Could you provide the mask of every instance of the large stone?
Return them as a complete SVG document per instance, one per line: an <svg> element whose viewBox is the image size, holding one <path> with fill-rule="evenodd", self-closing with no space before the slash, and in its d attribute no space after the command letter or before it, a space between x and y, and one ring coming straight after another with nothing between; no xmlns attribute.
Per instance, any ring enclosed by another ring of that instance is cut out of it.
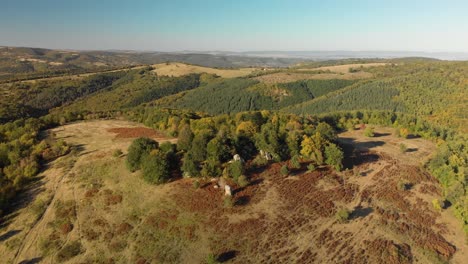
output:
<svg viewBox="0 0 468 264"><path fill-rule="evenodd" d="M231 187L229 185L225 185L224 190L225 188L225 195L228 196L232 196L232 194Z"/></svg>

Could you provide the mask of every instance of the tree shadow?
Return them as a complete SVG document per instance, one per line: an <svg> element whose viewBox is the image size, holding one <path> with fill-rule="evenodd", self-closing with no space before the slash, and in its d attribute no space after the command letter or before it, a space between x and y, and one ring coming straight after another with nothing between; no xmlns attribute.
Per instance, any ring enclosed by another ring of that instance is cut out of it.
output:
<svg viewBox="0 0 468 264"><path fill-rule="evenodd" d="M0 236L0 242L2 242L9 239L10 238L17 234L21 232L23 230L11 230L1 235Z"/></svg>
<svg viewBox="0 0 468 264"><path fill-rule="evenodd" d="M362 208L364 207L361 206L357 206L353 211L350 216L350 220L351 219L363 218L367 216L374 211L373 210L371 207Z"/></svg>
<svg viewBox="0 0 468 264"><path fill-rule="evenodd" d="M223 263L231 260L235 258L238 253L238 251L232 250L221 253L217 258L217 261Z"/></svg>
<svg viewBox="0 0 468 264"><path fill-rule="evenodd" d="M34 264L39 263L41 262L43 258L41 257L37 257L32 259L26 260L24 260L19 263L20 264Z"/></svg>
<svg viewBox="0 0 468 264"><path fill-rule="evenodd" d="M407 137L407 139L412 139L421 138L421 136L412 134L409 134Z"/></svg>
<svg viewBox="0 0 468 264"><path fill-rule="evenodd" d="M242 196L241 196L236 199L235 204L237 206L243 206L247 205L250 201L250 197L246 195Z"/></svg>
<svg viewBox="0 0 468 264"><path fill-rule="evenodd" d="M408 148L405 152L409 153L418 151L418 148Z"/></svg>
<svg viewBox="0 0 468 264"><path fill-rule="evenodd" d="M374 137L382 137L391 135L391 133L374 133Z"/></svg>
<svg viewBox="0 0 468 264"><path fill-rule="evenodd" d="M374 171L373 169L370 169L359 173L360 176L364 177L368 175L370 173Z"/></svg>

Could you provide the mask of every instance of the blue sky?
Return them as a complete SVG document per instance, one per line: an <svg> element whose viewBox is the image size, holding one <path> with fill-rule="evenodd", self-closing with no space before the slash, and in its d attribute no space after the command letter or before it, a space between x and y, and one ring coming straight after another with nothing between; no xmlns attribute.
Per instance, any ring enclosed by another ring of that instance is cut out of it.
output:
<svg viewBox="0 0 468 264"><path fill-rule="evenodd" d="M0 0L0 45L76 49L122 49L167 51L190 50L218 50L241 51L274 50L328 50L449 51L468 52L468 1L464 0L322 0L237 0L233 1L221 0L94 0Z"/></svg>

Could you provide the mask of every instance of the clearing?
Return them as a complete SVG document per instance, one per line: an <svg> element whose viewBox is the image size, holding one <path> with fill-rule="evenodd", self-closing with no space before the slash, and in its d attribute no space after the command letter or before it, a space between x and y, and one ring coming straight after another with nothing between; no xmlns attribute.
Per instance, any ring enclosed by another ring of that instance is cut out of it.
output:
<svg viewBox="0 0 468 264"><path fill-rule="evenodd" d="M289 176L282 176L279 172L283 162L249 170L250 184L242 188L227 180L233 189L232 208L224 205L222 192L207 179L199 179L199 187L193 184L196 179L179 179L161 186L149 185L142 180L139 173L130 173L125 167L125 153L118 158L113 155L115 149L126 150L131 140L130 136L149 135L160 141L173 140L134 123L113 120L85 122L70 124L51 130L57 139L62 139L74 146L75 151L53 162L42 175L40 189L36 189L36 200L12 216L0 232L0 253L8 263L18 263L24 260L35 262L104 263L204 263L210 254L216 254L220 261L234 263L432 263L448 261L462 264L468 256L461 223L455 219L448 208L438 212L432 206L432 200L441 197L441 190L433 177L421 169L420 165L435 149L434 143L418 138L408 139L396 138L389 132L393 129L376 127L376 138L365 138L362 130L349 131L339 135L347 156L345 164L349 169L339 173L322 166L311 172L306 171L307 163L303 162L300 169L292 170ZM347 220L339 221L336 215L342 208L351 212ZM408 153L399 152L399 143L408 145Z"/></svg>
<svg viewBox="0 0 468 264"><path fill-rule="evenodd" d="M351 80L360 79L371 78L373 75L367 72L359 71L360 72L346 73L309 73L281 72L270 74L263 75L253 78L256 80L269 84L282 83L286 83L293 82L301 80L311 80L316 79L316 80L339 79Z"/></svg>
<svg viewBox="0 0 468 264"><path fill-rule="evenodd" d="M332 66L328 66L315 68L305 69L299 69L299 71L312 71L310 70L319 71L328 71L336 73L341 73L346 74L344 73L349 73L351 69L360 69L372 67L385 66L390 64L386 63L364 63L362 64L349 64Z"/></svg>
<svg viewBox="0 0 468 264"><path fill-rule="evenodd" d="M317 79L321 80L328 79L343 79L350 80L372 78L374 74L364 71L365 68L374 67L385 66L389 63L365 63L363 64L351 64L331 66L322 67L314 68L299 68L292 71L280 72L269 74L259 76L254 78L255 79L262 82L271 84L276 83L286 83L301 80ZM357 70L351 73L351 69Z"/></svg>
<svg viewBox="0 0 468 264"><path fill-rule="evenodd" d="M153 68L156 68L153 71L159 75L168 76L172 76L176 77L190 74L195 73L202 73L215 74L221 77L226 78L230 78L241 77L246 76L259 69L256 68L250 68L228 69L220 69L198 66L194 65L190 65L182 63L174 63L165 63L152 65Z"/></svg>

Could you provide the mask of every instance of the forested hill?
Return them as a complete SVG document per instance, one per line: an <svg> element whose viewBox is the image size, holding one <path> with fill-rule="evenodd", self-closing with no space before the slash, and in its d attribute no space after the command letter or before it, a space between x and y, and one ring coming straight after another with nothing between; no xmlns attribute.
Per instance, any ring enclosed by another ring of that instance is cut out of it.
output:
<svg viewBox="0 0 468 264"><path fill-rule="evenodd" d="M375 79L367 82L358 83L348 88L327 95L316 100L313 100L284 109L284 111L299 114L321 114L360 110L386 110L406 113L416 117L424 117L428 120L439 125L458 129L464 132L468 132L466 124L467 120L468 62L412 62L390 67L377 67L370 70L375 75Z"/></svg>
<svg viewBox="0 0 468 264"><path fill-rule="evenodd" d="M65 50L54 50L38 48L6 47L0 47L0 82L23 79L38 78L53 76L58 76L110 70L114 69L127 68L133 66L154 64L168 62L181 62L209 67L222 68L253 67L287 67L303 60L295 58L252 57L237 55L218 55L194 53L174 53L152 52L120 51L87 51Z"/></svg>

